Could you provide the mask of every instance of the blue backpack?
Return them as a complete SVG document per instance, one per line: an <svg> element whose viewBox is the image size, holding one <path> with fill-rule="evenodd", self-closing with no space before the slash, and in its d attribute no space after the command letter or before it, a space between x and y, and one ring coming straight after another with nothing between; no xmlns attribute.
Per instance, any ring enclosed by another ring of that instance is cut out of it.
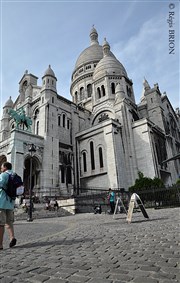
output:
<svg viewBox="0 0 180 283"><path fill-rule="evenodd" d="M7 187L5 190L3 187L3 189L9 197L10 197L11 201L16 199L16 197L17 197L24 194L24 188L23 183L21 178L18 174L14 173L6 173L10 176L8 176L8 182Z"/></svg>

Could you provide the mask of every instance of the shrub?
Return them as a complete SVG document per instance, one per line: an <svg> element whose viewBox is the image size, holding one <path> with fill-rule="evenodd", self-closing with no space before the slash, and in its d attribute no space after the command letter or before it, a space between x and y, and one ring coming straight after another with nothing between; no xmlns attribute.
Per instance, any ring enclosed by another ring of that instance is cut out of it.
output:
<svg viewBox="0 0 180 283"><path fill-rule="evenodd" d="M148 177L144 177L143 173L139 171L138 173L138 177L135 181L135 184L129 188L129 191L133 193L134 192L135 192L147 189L155 188L159 188L164 186L164 185L161 179L160 179L156 177L153 178L155 179L152 179Z"/></svg>

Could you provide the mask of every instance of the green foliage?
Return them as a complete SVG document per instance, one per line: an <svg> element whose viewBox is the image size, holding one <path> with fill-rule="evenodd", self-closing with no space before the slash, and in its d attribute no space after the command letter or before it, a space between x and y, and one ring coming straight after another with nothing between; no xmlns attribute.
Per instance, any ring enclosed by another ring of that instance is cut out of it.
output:
<svg viewBox="0 0 180 283"><path fill-rule="evenodd" d="M180 177L176 182L176 184L180 184Z"/></svg>
<svg viewBox="0 0 180 283"><path fill-rule="evenodd" d="M156 188L160 188L164 187L164 184L162 180L156 177L154 177L153 182L153 186Z"/></svg>
<svg viewBox="0 0 180 283"><path fill-rule="evenodd" d="M160 179L156 177L153 178L155 179L152 179L148 177L144 177L143 173L139 171L138 173L138 177L135 181L135 184L129 188L129 191L133 193L133 192L145 190L145 189L158 188L163 187L164 185L161 179Z"/></svg>

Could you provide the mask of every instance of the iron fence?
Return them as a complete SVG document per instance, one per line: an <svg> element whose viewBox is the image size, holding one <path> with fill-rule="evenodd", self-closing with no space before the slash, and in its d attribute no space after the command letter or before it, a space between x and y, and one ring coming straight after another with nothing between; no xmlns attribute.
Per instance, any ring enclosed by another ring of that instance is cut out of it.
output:
<svg viewBox="0 0 180 283"><path fill-rule="evenodd" d="M126 209L128 209L129 203L132 193L134 193L138 194L146 208L153 208L158 209L156 208L175 207L179 207L180 205L180 186L172 186L174 187L154 188L146 189L148 188L142 188L141 190L137 190L133 192L128 192L122 189L117 189L119 188L112 190L115 192L116 198L120 197ZM88 206L86 207L91 206L92 211L92 207L99 204L100 205L106 210L107 210L108 202L107 198L108 190L105 190L101 188L93 188L85 189L81 188L81 193L75 197L77 206L81 211L82 207Z"/></svg>
<svg viewBox="0 0 180 283"><path fill-rule="evenodd" d="M144 204L145 208L155 208L176 207L180 206L180 186L172 186L174 187L160 188L142 188L144 189L128 192L121 188L118 188L111 190L115 192L116 198L120 197L126 209L128 209L130 199L132 194L134 193L138 194ZM92 212L94 207L101 204L102 210L107 211L109 205L107 196L109 190L102 188L95 188L79 188L77 193L70 195L69 194L65 195L58 194L56 190L52 190L50 194L48 190L41 190L41 196L51 199L55 196L58 200L65 199L74 198L75 202L76 212ZM67 206L71 206L69 203Z"/></svg>
<svg viewBox="0 0 180 283"><path fill-rule="evenodd" d="M180 187L176 186L172 186L174 187L160 188L155 188L140 190L135 191L139 196L144 204L146 208L155 208L172 207L176 207L180 206Z"/></svg>

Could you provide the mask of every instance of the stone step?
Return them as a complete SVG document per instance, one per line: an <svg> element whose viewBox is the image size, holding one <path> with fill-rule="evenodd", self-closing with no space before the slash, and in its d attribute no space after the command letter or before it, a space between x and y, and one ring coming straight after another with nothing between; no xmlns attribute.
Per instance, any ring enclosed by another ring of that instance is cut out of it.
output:
<svg viewBox="0 0 180 283"><path fill-rule="evenodd" d="M66 216L72 215L71 213L62 208L59 208L58 211L50 211L46 210L43 208L35 208L32 212L32 218L35 219L50 218ZM24 212L25 211L21 208L17 208L19 209L15 209L14 216L16 221L19 220L26 220L28 217L28 213Z"/></svg>

